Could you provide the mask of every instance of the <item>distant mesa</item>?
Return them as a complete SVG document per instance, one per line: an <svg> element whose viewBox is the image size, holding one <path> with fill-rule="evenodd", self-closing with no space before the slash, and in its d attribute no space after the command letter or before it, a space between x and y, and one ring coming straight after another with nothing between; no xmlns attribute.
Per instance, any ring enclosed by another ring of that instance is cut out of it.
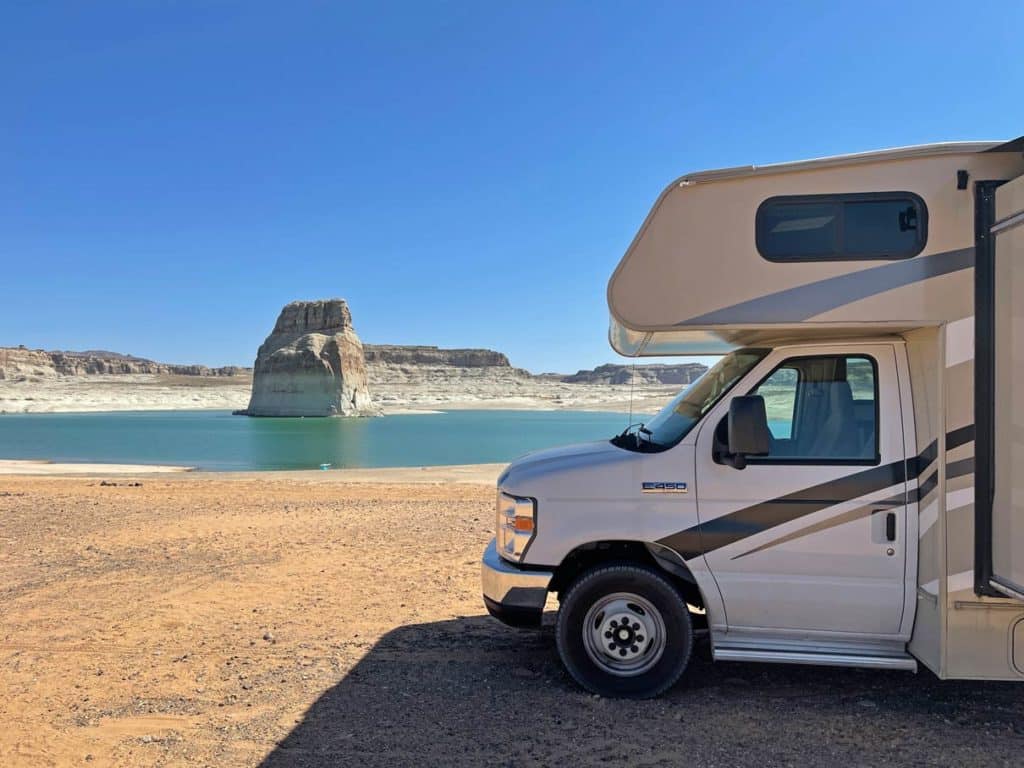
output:
<svg viewBox="0 0 1024 768"><path fill-rule="evenodd" d="M577 384L600 384L627 385L631 383L639 385L688 385L698 378L708 369L701 363L678 363L676 364L647 364L639 365L605 364L589 370L581 370L574 374L560 377L562 382Z"/></svg>
<svg viewBox="0 0 1024 768"><path fill-rule="evenodd" d="M292 302L283 308L271 333L259 348L253 372L252 394L248 408L237 413L252 416L314 417L375 415L378 411L371 401L363 346L353 327L350 310L343 299Z"/></svg>
<svg viewBox="0 0 1024 768"><path fill-rule="evenodd" d="M25 379L36 380L52 378L103 375L162 375L228 378L247 375L247 369L234 366L226 366L213 368L201 365L186 365L159 363L148 359L104 350L68 351L48 351L27 349L23 344L18 347L0 347L0 381Z"/></svg>
<svg viewBox="0 0 1024 768"><path fill-rule="evenodd" d="M366 362L372 365L377 364L401 366L447 366L465 368L481 368L485 367L512 368L506 354L487 349L443 349L436 346L382 345L372 345L366 344L364 348Z"/></svg>

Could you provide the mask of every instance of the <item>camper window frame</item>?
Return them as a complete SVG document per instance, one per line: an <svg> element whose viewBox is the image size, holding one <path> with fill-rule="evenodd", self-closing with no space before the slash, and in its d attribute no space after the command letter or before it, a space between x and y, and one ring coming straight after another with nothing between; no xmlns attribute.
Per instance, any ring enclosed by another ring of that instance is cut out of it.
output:
<svg viewBox="0 0 1024 768"><path fill-rule="evenodd" d="M770 197L761 202L755 214L755 245L760 256L771 263L830 262L837 261L866 261L871 260L892 261L912 258L920 254L926 248L928 237L928 210L924 199L915 193L907 191L888 191L884 192L780 195ZM905 201L914 205L918 213L918 237L913 249L899 252L888 251L848 252L838 250L842 245L844 237L845 213L845 204L860 202L884 202L888 201ZM836 204L839 210L836 228L836 242L833 250L816 254L788 255L770 254L765 252L766 225L764 221L764 209L780 204L787 205L816 204Z"/></svg>
<svg viewBox="0 0 1024 768"><path fill-rule="evenodd" d="M875 435L873 457L859 458L835 458L751 456L747 458L747 465L832 466L877 466L881 464L881 414L879 372L879 365L875 356L867 352L857 351L796 355L785 358L747 391L748 395L753 393L778 370L797 360L829 358L854 358L865 359L871 364L873 376ZM803 383L802 374L798 380L798 386ZM798 404L794 403L794 416Z"/></svg>

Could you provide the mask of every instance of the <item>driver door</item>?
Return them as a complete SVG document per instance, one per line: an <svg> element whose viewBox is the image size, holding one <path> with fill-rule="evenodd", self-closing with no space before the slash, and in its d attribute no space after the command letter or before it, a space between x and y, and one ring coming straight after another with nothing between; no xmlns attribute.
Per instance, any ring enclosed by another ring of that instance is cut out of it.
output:
<svg viewBox="0 0 1024 768"><path fill-rule="evenodd" d="M744 628L889 635L900 634L904 607L906 555L906 513L905 452L894 345L874 345L777 350L757 368L762 376L754 387L741 386L722 401L701 428L696 449L698 504L702 548L720 589L730 630ZM772 439L769 455L750 459L743 471L715 460L716 439L725 440L725 419L732 395L753 394L764 396Z"/></svg>

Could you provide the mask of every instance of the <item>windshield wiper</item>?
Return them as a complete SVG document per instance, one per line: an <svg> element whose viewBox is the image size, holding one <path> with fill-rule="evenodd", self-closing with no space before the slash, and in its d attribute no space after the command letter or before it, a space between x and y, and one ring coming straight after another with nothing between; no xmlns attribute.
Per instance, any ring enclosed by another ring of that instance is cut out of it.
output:
<svg viewBox="0 0 1024 768"><path fill-rule="evenodd" d="M616 440L623 440L630 437L635 437L635 443L638 448L640 445L641 436L652 445L658 445L652 438L653 432L646 427L644 423L636 423L628 425L617 437ZM636 428L635 434L631 431Z"/></svg>
<svg viewBox="0 0 1024 768"><path fill-rule="evenodd" d="M643 423L631 423L620 433L619 433L618 437L621 438L629 436L634 427L638 428L638 431L642 431L646 429Z"/></svg>

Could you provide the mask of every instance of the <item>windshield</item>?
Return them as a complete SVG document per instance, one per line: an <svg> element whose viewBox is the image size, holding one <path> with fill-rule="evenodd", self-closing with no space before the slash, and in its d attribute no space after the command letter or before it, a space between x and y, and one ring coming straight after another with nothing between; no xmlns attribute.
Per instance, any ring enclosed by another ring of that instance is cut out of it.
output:
<svg viewBox="0 0 1024 768"><path fill-rule="evenodd" d="M686 388L640 428L639 439L617 443L622 447L651 450L664 450L677 444L732 387L735 383L749 372L769 351L765 349L741 349L724 356L698 379Z"/></svg>

